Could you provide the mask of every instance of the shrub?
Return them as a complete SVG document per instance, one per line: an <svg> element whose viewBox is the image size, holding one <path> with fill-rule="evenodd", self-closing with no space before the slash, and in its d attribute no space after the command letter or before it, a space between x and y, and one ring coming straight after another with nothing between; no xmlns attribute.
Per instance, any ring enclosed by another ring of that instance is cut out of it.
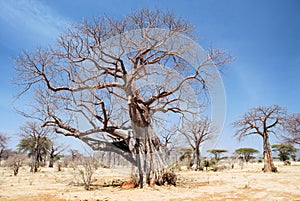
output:
<svg viewBox="0 0 300 201"><path fill-rule="evenodd" d="M210 164L209 160L205 159L207 160L204 160L204 167L206 167L206 170L210 165Z"/></svg>
<svg viewBox="0 0 300 201"><path fill-rule="evenodd" d="M216 165L216 160L215 159L211 159L211 160L206 159L203 161L203 165L206 169L207 171L208 169L208 167L212 167L212 166Z"/></svg>
<svg viewBox="0 0 300 201"><path fill-rule="evenodd" d="M75 162L73 168L74 169L76 174L78 174L79 178L84 186L85 189L87 190L91 190L92 178L93 175L99 166L98 162L92 157L87 157L81 156L83 157L78 157Z"/></svg>
<svg viewBox="0 0 300 201"><path fill-rule="evenodd" d="M278 172L277 167L273 167L271 171L275 173Z"/></svg>
<svg viewBox="0 0 300 201"><path fill-rule="evenodd" d="M17 176L19 171L19 169L23 164L25 160L26 156L22 154L18 153L14 153L13 155L8 158L6 162L6 166L12 168L14 176Z"/></svg>
<svg viewBox="0 0 300 201"><path fill-rule="evenodd" d="M176 186L177 177L175 173L173 172L165 172L162 176L162 178L163 184L167 183L167 184Z"/></svg>
<svg viewBox="0 0 300 201"><path fill-rule="evenodd" d="M63 163L59 162L57 164L57 169L59 172L62 171L62 164Z"/></svg>
<svg viewBox="0 0 300 201"><path fill-rule="evenodd" d="M163 170L161 171L156 171L154 174L154 183L159 186L167 184L169 185L173 185L176 186L177 177L173 170ZM151 187L151 182L150 185Z"/></svg>
<svg viewBox="0 0 300 201"><path fill-rule="evenodd" d="M224 165L222 166L217 166L213 168L213 170L214 172L226 170L228 168Z"/></svg>

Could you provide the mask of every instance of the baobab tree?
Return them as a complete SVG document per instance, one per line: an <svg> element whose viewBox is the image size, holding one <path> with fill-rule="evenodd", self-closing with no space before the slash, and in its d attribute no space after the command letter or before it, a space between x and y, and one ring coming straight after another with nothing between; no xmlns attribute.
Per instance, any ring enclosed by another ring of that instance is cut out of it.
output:
<svg viewBox="0 0 300 201"><path fill-rule="evenodd" d="M200 147L202 143L210 139L213 135L216 130L213 125L211 121L208 117L206 117L199 120L189 121L183 122L183 127L178 131L184 135L188 143L191 147L193 151L193 162L196 166L196 170L200 170L200 161L201 163L200 156Z"/></svg>
<svg viewBox="0 0 300 201"><path fill-rule="evenodd" d="M300 114L298 113L294 114L292 114L288 115L285 121L285 126L284 124L285 130L286 130L288 135L285 135L284 138L287 143L300 144Z"/></svg>
<svg viewBox="0 0 300 201"><path fill-rule="evenodd" d="M271 149L269 141L270 134L276 135L276 129L281 127L282 128L284 121L286 113L286 109L283 108L277 105L273 105L266 107L260 107L254 108L244 114L241 119L233 123L233 126L237 128L235 136L240 140L247 136L252 135L258 135L262 137L263 141L263 146L264 166L263 170L266 172L275 171Z"/></svg>
<svg viewBox="0 0 300 201"><path fill-rule="evenodd" d="M215 66L222 66L231 60L230 56L221 50L213 49L198 54L199 50L186 36L195 37L191 24L168 13L144 9L119 20L105 17L83 22L82 24L73 26L60 36L57 43L52 47L31 52L23 51L17 59L18 83L24 86L22 93L29 91L33 93L35 98L34 113L25 115L41 119L43 126L53 126L56 133L81 139L95 150L116 152L137 166L139 177L139 186L143 188L143 175L149 176L154 169L161 169L163 162L158 152L164 150L153 122L162 114L184 115L186 113L196 113L202 102L201 96L207 89L207 83L213 84L215 78L211 73ZM193 58L189 61L182 59L191 54Z"/></svg>

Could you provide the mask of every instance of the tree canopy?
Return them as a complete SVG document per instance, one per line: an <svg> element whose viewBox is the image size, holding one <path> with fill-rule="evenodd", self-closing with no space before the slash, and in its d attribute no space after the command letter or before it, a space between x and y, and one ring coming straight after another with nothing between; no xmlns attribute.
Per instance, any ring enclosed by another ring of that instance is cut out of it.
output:
<svg viewBox="0 0 300 201"><path fill-rule="evenodd" d="M207 150L207 152L209 152L214 155L216 161L219 161L221 158L221 154L226 153L224 152L228 152L228 150L224 149L210 149L212 150Z"/></svg>
<svg viewBox="0 0 300 201"><path fill-rule="evenodd" d="M298 149L293 146L294 145L288 144L274 144L272 145L272 149L274 152L278 152L278 156L281 161L286 161L290 159L290 157L294 160L296 160L296 153Z"/></svg>
<svg viewBox="0 0 300 201"><path fill-rule="evenodd" d="M234 153L240 155L240 156L244 161L249 162L249 161L253 156L253 154L258 153L259 153L259 151L253 148L238 148L240 149L236 149Z"/></svg>

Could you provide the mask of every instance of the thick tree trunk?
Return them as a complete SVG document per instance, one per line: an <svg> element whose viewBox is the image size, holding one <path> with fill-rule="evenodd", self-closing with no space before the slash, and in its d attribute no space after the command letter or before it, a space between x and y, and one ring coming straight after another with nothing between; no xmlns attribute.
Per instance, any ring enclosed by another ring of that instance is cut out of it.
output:
<svg viewBox="0 0 300 201"><path fill-rule="evenodd" d="M39 165L40 164L39 161L40 156L37 143L36 142L35 148L32 154L31 159L31 167L30 172L33 172L34 173L38 171Z"/></svg>
<svg viewBox="0 0 300 201"><path fill-rule="evenodd" d="M49 168L53 168L54 164L54 158L50 157L49 164Z"/></svg>
<svg viewBox="0 0 300 201"><path fill-rule="evenodd" d="M49 168L53 168L54 164L55 156L54 155L50 155L49 162Z"/></svg>
<svg viewBox="0 0 300 201"><path fill-rule="evenodd" d="M139 180L138 187L143 188L144 175L146 175L146 180L149 185L151 181L151 173L153 173L155 169L160 170L162 165L162 160L157 151L161 145L160 141L156 135L154 130L151 124L151 120L150 113L149 109L144 105L142 101L137 98L133 98L129 95L129 110L133 132L133 138L135 142L134 150L130 150L135 154L136 162L136 166L138 170Z"/></svg>
<svg viewBox="0 0 300 201"><path fill-rule="evenodd" d="M199 170L200 168L200 161L201 163L200 157L200 153L199 146L196 146L195 152L195 156L196 170Z"/></svg>
<svg viewBox="0 0 300 201"><path fill-rule="evenodd" d="M55 157L54 151L55 153L55 151L53 147L52 147L51 151L49 155L49 168L53 168Z"/></svg>
<svg viewBox="0 0 300 201"><path fill-rule="evenodd" d="M270 146L269 142L269 138L267 134L265 134L263 138L263 142L264 156L264 166L263 171L266 172L271 172L275 167L273 161L273 159Z"/></svg>
<svg viewBox="0 0 300 201"><path fill-rule="evenodd" d="M31 165L30 172L36 173L38 170L39 165L37 157L37 153L34 153L32 157L31 158Z"/></svg>
<svg viewBox="0 0 300 201"><path fill-rule="evenodd" d="M146 180L147 184L155 183L153 182L153 178L154 180L153 174L155 170L159 170L158 171L162 170L162 167L163 161L159 154L157 153L159 145L159 142L157 142L157 137L154 133L154 129L150 126L146 128L142 128L134 126L133 127L134 137L135 141L135 145L133 153L135 154L136 162L136 167L138 168L139 182L138 184L140 188L143 188L144 175L146 176Z"/></svg>

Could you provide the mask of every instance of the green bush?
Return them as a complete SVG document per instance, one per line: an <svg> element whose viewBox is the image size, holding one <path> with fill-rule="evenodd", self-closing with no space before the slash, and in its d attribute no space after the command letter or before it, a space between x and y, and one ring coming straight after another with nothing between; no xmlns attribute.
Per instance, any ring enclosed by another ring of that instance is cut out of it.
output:
<svg viewBox="0 0 300 201"><path fill-rule="evenodd" d="M210 161L206 159L205 161L204 159L204 167L208 168L209 166L210 168Z"/></svg>

